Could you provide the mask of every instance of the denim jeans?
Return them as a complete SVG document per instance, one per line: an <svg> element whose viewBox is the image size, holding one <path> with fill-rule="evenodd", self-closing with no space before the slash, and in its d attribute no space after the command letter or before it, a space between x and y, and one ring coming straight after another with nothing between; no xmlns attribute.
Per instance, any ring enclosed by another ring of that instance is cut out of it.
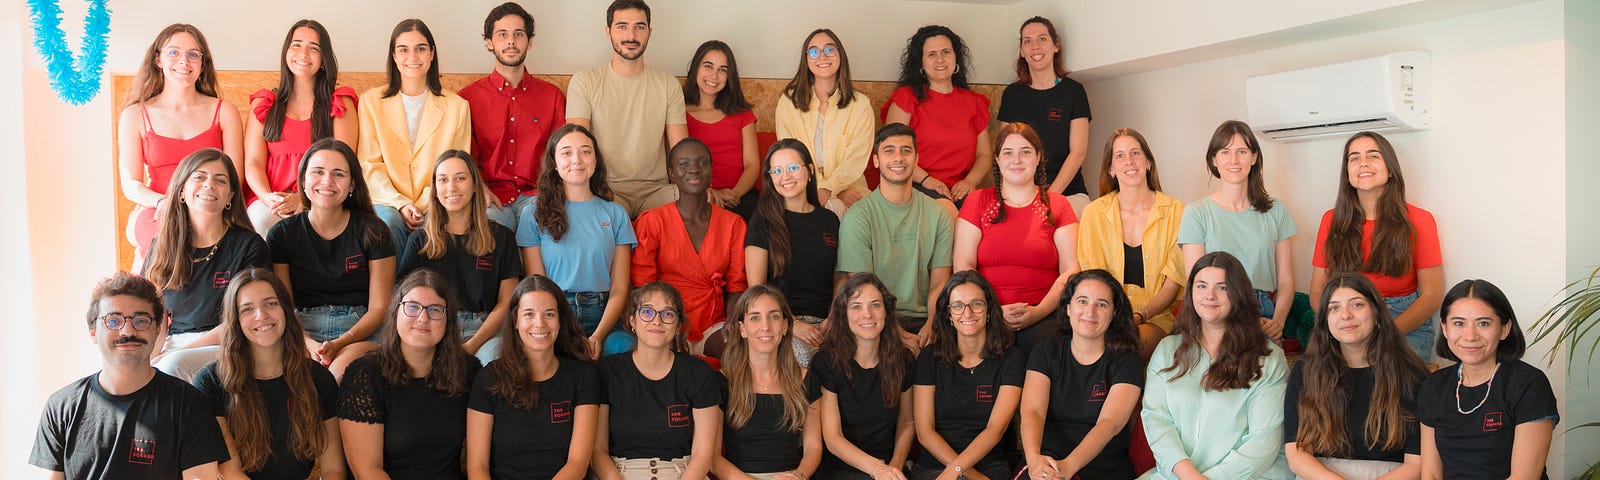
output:
<svg viewBox="0 0 1600 480"><path fill-rule="evenodd" d="M1405 334L1407 343L1425 364L1434 361L1434 348L1437 337L1434 315L1430 311L1424 322L1414 329ZM1384 300L1388 308L1391 318L1396 318L1410 307L1420 296L1420 292L1415 291L1410 294L1397 297L1385 297Z"/></svg>
<svg viewBox="0 0 1600 480"><path fill-rule="evenodd" d="M1261 308L1260 317L1272 318L1275 313L1275 300L1273 292L1256 289L1254 293Z"/></svg>
<svg viewBox="0 0 1600 480"><path fill-rule="evenodd" d="M609 292L567 292L566 297L578 320L580 326L586 334L592 335L598 327L603 317L606 306L610 296ZM625 319L619 319L618 323L611 328L602 346L601 355L605 355L630 351L634 348L636 340L633 335L625 331L621 323Z"/></svg>
<svg viewBox="0 0 1600 480"><path fill-rule="evenodd" d="M296 314L306 334L314 340L320 342L326 342L339 337L353 328L367 311L367 306L328 305L317 307L298 309ZM376 341L377 334L375 333L366 340Z"/></svg>
<svg viewBox="0 0 1600 480"><path fill-rule="evenodd" d="M463 342L470 340L480 329L487 318L488 312L479 312L459 311L457 317ZM501 340L499 333L495 332L494 336L481 345L475 355L483 366L499 357Z"/></svg>
<svg viewBox="0 0 1600 480"><path fill-rule="evenodd" d="M536 197L525 195L519 195L511 204L507 205L503 208L497 208L492 205L487 205L487 213L490 220L505 226L513 232L517 230L520 215L524 208L534 204Z"/></svg>
<svg viewBox="0 0 1600 480"><path fill-rule="evenodd" d="M410 231L400 211L387 205L379 204L373 204L374 210L379 219L387 226L394 241L396 255L400 254L403 249Z"/></svg>

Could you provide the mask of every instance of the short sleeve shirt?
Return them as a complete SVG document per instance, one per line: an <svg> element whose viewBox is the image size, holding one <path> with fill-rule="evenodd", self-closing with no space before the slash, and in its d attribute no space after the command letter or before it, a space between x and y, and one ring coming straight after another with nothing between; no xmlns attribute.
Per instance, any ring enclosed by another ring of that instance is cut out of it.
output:
<svg viewBox="0 0 1600 480"><path fill-rule="evenodd" d="M546 274L566 292L609 292L611 288L611 270L617 246L632 246L638 243L626 210L616 203L596 197L582 202L567 201L568 232L558 241L535 221L536 204L528 205L521 213L516 236L517 245L521 247L538 247Z"/></svg>
<svg viewBox="0 0 1600 480"><path fill-rule="evenodd" d="M1544 372L1520 360L1504 361L1492 378L1492 382L1470 387L1458 387L1459 367L1446 367L1432 373L1424 382L1418 396L1416 413L1420 423L1433 429L1435 444L1443 463L1444 477L1454 479L1501 479L1509 477L1516 427L1529 422L1549 420L1554 424L1559 422L1556 400L1550 383ZM1469 412L1464 414L1457 410L1456 394L1459 389L1460 407Z"/></svg>
<svg viewBox="0 0 1600 480"><path fill-rule="evenodd" d="M1390 298L1409 295L1418 289L1416 270L1441 266L1442 258L1436 222L1431 212L1407 203L1407 217L1413 228L1412 253L1413 270L1397 277L1391 277L1378 272L1360 272L1372 281L1383 297ZM1329 268L1326 256L1326 245L1332 224L1333 210L1329 209L1321 218L1314 247L1312 265L1321 268ZM1371 257L1373 236L1376 228L1376 220L1365 220L1362 226L1361 248L1363 260Z"/></svg>
<svg viewBox="0 0 1600 480"><path fill-rule="evenodd" d="M665 140L665 126L686 124L681 83L673 75L648 68L634 77L624 77L614 72L607 63L593 68L575 73L568 84L566 112L568 118L588 118L601 154L605 160L609 180L613 182L647 182L665 184L667 179Z"/></svg>
<svg viewBox="0 0 1600 480"><path fill-rule="evenodd" d="M917 360L913 385L934 387L934 419L936 432L956 451L964 451L987 426L1002 387L1022 388L1025 372L1025 356L1020 350L1011 346L1000 357L983 359L976 367L970 369L938 361L931 347L923 349ZM1002 448L993 448L983 457L983 461L1000 461L1004 453ZM929 467L942 464L931 454L924 451L919 462Z"/></svg>
<svg viewBox="0 0 1600 480"><path fill-rule="evenodd" d="M345 229L332 239L323 239L311 226L308 212L302 212L278 222L269 232L267 238L273 264L288 264L295 306L300 309L336 305L363 306L368 304L371 276L370 262L396 256L394 244L388 237L388 231L375 216L352 214ZM363 240L367 228L375 228L382 233L382 238L369 244Z"/></svg>
<svg viewBox="0 0 1600 480"><path fill-rule="evenodd" d="M1406 422L1405 443L1398 448L1391 449L1373 448L1374 443L1382 438L1366 438L1365 423L1371 409L1371 402L1376 381L1373 369L1369 367L1348 369L1348 401L1343 411L1345 436L1351 451L1337 457L1360 460L1403 462L1405 454L1420 455L1420 429L1413 413L1415 409L1415 399L1401 399L1401 409L1410 420ZM1300 419L1299 401L1303 393L1305 360L1295 362L1288 380L1284 402L1284 443L1297 442Z"/></svg>
<svg viewBox="0 0 1600 480"><path fill-rule="evenodd" d="M265 466L257 471L246 472L253 480L303 480L311 474L315 457L308 459L299 458L291 442L292 429L289 405L295 395L284 376L270 379L253 379L262 400L269 426L271 457ZM325 420L335 417L338 385L330 372L320 364L308 358L304 360L306 370L310 373L320 413L317 418ZM231 402L231 394L224 385L220 373L219 362L212 362L199 371L194 380L194 386L209 398L211 406L217 417L225 417Z"/></svg>
<svg viewBox="0 0 1600 480"><path fill-rule="evenodd" d="M928 89L925 98L918 101L910 86L902 86L893 91L882 109L885 116L890 105L897 106L910 114L910 126L916 133L916 148L918 155L918 165L947 186L963 180L972 168L976 158L977 136L988 127L990 102L988 98L968 89L956 87L949 93L941 93Z"/></svg>
<svg viewBox="0 0 1600 480"><path fill-rule="evenodd" d="M425 378L414 379L406 385L392 385L381 375L376 354L357 358L348 368L341 387L338 409L340 419L363 423L383 425L383 463L386 473L395 480L460 478L461 451L465 440L467 393L450 398L429 387ZM467 375L475 375L478 366L477 359L469 356L466 360L471 367Z"/></svg>
<svg viewBox="0 0 1600 480"><path fill-rule="evenodd" d="M891 406L891 400L911 389L914 372L908 370L896 392L882 387L879 368L863 368L852 359L849 363L850 373L834 371L832 352L818 351L813 358L807 381L809 389L819 395L824 390L835 394L844 438L858 448L875 458L886 461L893 455L899 411L899 405ZM853 468L829 452L825 452L820 471L830 471Z"/></svg>
<svg viewBox="0 0 1600 480"><path fill-rule="evenodd" d="M69 479L179 478L184 470L209 463L222 463L230 458L213 411L206 397L184 381L158 371L145 386L128 395L112 395L100 386L97 373L74 382L50 395L41 416L29 463L46 470L64 472Z"/></svg>
<svg viewBox="0 0 1600 480"><path fill-rule="evenodd" d="M1041 453L1054 458L1063 458L1071 453L1096 424L1112 387L1121 383L1143 389L1145 375L1144 364L1137 352L1107 349L1094 363L1084 365L1071 354L1071 338L1059 337L1036 346L1028 359L1028 370L1042 374L1050 380L1049 403L1044 423ZM1109 441L1085 468L1085 473L1094 472L1101 478L1132 478L1134 471L1127 454L1131 440L1130 422Z"/></svg>
<svg viewBox="0 0 1600 480"><path fill-rule="evenodd" d="M1079 118L1092 119L1089 102L1082 84L1070 78L1060 78L1053 87L1043 90L1037 90L1025 83L1014 83L1007 86L1002 94L996 120L1003 122L1022 122L1031 126L1037 133L1043 144L1044 167L1047 178L1053 180L1058 175L1070 153L1071 122ZM1087 193L1085 181L1081 172L1072 172L1072 179L1063 194L1068 195Z"/></svg>
<svg viewBox="0 0 1600 480"><path fill-rule="evenodd" d="M594 363L576 359L559 357L557 371L548 379L537 383L537 402L533 409L518 408L504 397L489 390L496 384L495 363L506 360L496 360L478 372L468 403L468 408L494 417L490 446L490 473L495 478L552 478L566 463L571 445L577 408L584 405L599 405L601 398L600 380Z"/></svg>
<svg viewBox="0 0 1600 480"><path fill-rule="evenodd" d="M1178 244L1204 244L1206 253L1225 251L1235 256L1243 265L1254 289L1272 291L1277 288L1276 246L1281 241L1286 240L1297 232L1295 222L1281 201L1272 198L1270 209L1264 213L1251 209L1235 212L1224 209L1208 196L1192 203L1185 209L1178 237Z"/></svg>
<svg viewBox="0 0 1600 480"><path fill-rule="evenodd" d="M162 301L173 316L170 331L175 334L208 331L220 324L221 308L224 295L234 274L252 267L271 268L270 256L266 244L260 235L242 228L229 228L214 247L192 249L189 253L194 260L190 267L190 274L183 289L162 289Z"/></svg>
<svg viewBox="0 0 1600 480"><path fill-rule="evenodd" d="M908 318L924 318L928 316L927 297L931 287L931 269L952 266L953 221L936 201L924 195L913 194L907 205L894 205L878 191L873 191L849 209L841 223L837 272L870 272L876 274L895 297L897 315Z"/></svg>
<svg viewBox="0 0 1600 480"><path fill-rule="evenodd" d="M767 283L774 285L784 294L794 314L818 317L827 317L833 295L834 269L838 257L840 220L830 209L814 208L810 213L784 212L784 221L790 243L790 257L785 274L777 277L769 266ZM744 245L765 250L771 255L770 247L771 237L766 219L756 214L749 223Z"/></svg>
<svg viewBox="0 0 1600 480"><path fill-rule="evenodd" d="M994 188L983 188L973 192L962 206L959 219L976 227L983 233L976 254L977 271L991 282L998 299L1002 304L1022 303L1039 304L1058 277L1059 254L1054 235L1058 229L1078 222L1071 205L1061 194L1047 194L1049 219L1047 223L1045 204L1036 200L1027 207L1012 207L997 199ZM1000 208L1006 209L1005 222L995 223Z"/></svg>
<svg viewBox="0 0 1600 480"><path fill-rule="evenodd" d="M653 458L670 459L688 456L692 452L694 429L694 410L720 406L723 402L720 376L704 361L686 353L676 352L671 370L660 380L650 380L637 369L630 352L611 355L601 358L599 368L604 388L602 403L610 406L608 424L611 455L624 458Z"/></svg>
<svg viewBox="0 0 1600 480"><path fill-rule="evenodd" d="M501 281L518 279L523 273L522 260L511 230L497 223L488 222L495 247L483 256L472 256L466 248L469 235L448 235L448 247L444 255L436 259L427 257L422 251L429 237L424 229L418 229L412 232L399 258L396 278L402 278L419 268L426 268L442 275L455 289L462 311L477 313L489 312L506 299L498 298Z"/></svg>

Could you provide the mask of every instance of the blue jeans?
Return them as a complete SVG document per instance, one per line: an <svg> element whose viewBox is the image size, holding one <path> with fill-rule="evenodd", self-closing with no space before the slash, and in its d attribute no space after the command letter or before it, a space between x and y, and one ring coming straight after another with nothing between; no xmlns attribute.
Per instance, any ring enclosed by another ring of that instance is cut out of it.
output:
<svg viewBox="0 0 1600 480"><path fill-rule="evenodd" d="M520 215L524 208L534 204L536 197L525 195L520 195L510 204L505 206L505 208L497 208L491 204L487 206L487 213L490 220L505 226L514 232L517 230Z"/></svg>
<svg viewBox="0 0 1600 480"><path fill-rule="evenodd" d="M1256 289L1254 293L1261 308L1260 317L1272 318L1275 313L1275 300L1273 292Z"/></svg>
<svg viewBox="0 0 1600 480"><path fill-rule="evenodd" d="M478 312L460 311L457 316L462 341L468 341L478 332L487 318L488 312ZM499 332L495 332L494 336L481 345L475 355L483 366L499 357L501 338Z"/></svg>
<svg viewBox="0 0 1600 480"><path fill-rule="evenodd" d="M378 217L389 229L394 242L396 255L399 255L403 249L410 231L401 213L396 209L387 205L377 204L373 204L374 210Z"/></svg>
<svg viewBox="0 0 1600 480"><path fill-rule="evenodd" d="M344 334L354 327L367 311L367 306L328 305L316 307L306 308L296 310L296 314L306 334L314 340L320 342L330 341ZM365 340L376 341L377 332Z"/></svg>
<svg viewBox="0 0 1600 480"><path fill-rule="evenodd" d="M609 292L566 292L566 298L573 309L580 326L586 334L592 335L598 327L603 317L606 306L610 296ZM606 355L630 351L634 348L636 340L633 335L625 331L620 318L618 323L611 328L603 343L601 355Z"/></svg>
<svg viewBox="0 0 1600 480"><path fill-rule="evenodd" d="M1416 328L1405 334L1407 343L1425 364L1434 361L1434 349L1437 336L1434 315L1430 312L1425 321ZM1415 291L1410 294L1397 297L1385 297L1384 300L1392 318L1397 318L1411 306L1420 296L1420 292Z"/></svg>

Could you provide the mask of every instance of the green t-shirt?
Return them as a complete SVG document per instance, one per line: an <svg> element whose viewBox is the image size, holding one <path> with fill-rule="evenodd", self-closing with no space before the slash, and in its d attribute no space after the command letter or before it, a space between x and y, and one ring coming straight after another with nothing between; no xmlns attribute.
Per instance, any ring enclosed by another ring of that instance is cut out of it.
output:
<svg viewBox="0 0 1600 480"><path fill-rule="evenodd" d="M1238 258L1243 266L1254 289L1272 291L1277 289L1277 275L1275 249L1278 243L1291 237L1297 232L1295 222L1281 201L1273 198L1271 208L1264 213L1251 209L1235 212L1226 210L1209 198L1205 197L1188 205L1182 219L1178 237L1178 244L1204 244L1206 253L1226 251Z"/></svg>
<svg viewBox="0 0 1600 480"><path fill-rule="evenodd" d="M927 297L931 287L931 269L952 266L953 220L936 201L920 193L913 193L911 201L904 205L894 205L877 191L873 191L849 209L841 222L837 272L871 272L879 276L896 300L896 314L902 317L924 318L928 316Z"/></svg>

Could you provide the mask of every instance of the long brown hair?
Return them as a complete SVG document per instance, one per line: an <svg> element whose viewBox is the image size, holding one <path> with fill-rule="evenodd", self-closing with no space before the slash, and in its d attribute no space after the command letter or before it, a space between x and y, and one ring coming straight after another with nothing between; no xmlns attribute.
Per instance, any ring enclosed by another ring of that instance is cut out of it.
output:
<svg viewBox="0 0 1600 480"><path fill-rule="evenodd" d="M1377 273L1392 277L1402 276L1413 270L1413 237L1416 229L1409 219L1405 195L1405 184L1396 152L1390 142L1378 133L1366 131L1351 136L1345 144L1341 161L1338 193L1324 250L1329 268L1335 271L1355 271ZM1376 220L1371 245L1371 255L1363 261L1362 232L1367 213L1361 205L1356 188L1349 182L1350 147L1359 138L1368 138L1374 141L1383 160L1389 177L1377 202Z"/></svg>
<svg viewBox="0 0 1600 480"><path fill-rule="evenodd" d="M168 185L165 208L158 211L160 230L153 242L146 276L155 284L164 289L181 290L187 286L193 264L191 240L194 234L188 205L183 199L184 187L190 177L200 166L219 161L225 169L229 182L230 193L221 218L227 229L239 228L254 232L245 211L242 193L243 184L230 158L220 150L213 148L206 148L194 152L185 157L176 168ZM242 208L231 208L236 205Z"/></svg>
<svg viewBox="0 0 1600 480"><path fill-rule="evenodd" d="M1181 310L1176 318L1174 332L1180 339L1172 364L1159 372L1177 371L1169 381L1184 377L1198 363L1203 333L1201 320L1195 311L1194 284L1198 272L1209 267L1222 268L1225 274L1226 297L1231 307L1224 321L1225 329L1218 351L1202 380L1203 389L1215 391L1246 388L1262 375L1264 358L1271 354L1270 339L1260 328L1257 314L1260 308L1244 268L1237 258L1225 251L1217 251L1205 255L1198 260L1189 273Z"/></svg>
<svg viewBox="0 0 1600 480"><path fill-rule="evenodd" d="M761 177L762 189L756 205L756 213L765 223L768 236L768 264L770 271L769 278L781 277L786 273L792 260L792 241L787 230L785 200L777 191L771 173L773 155L781 150L791 150L796 152L807 171L806 201L816 208L823 208L819 203L814 162L810 152L801 141L791 138L777 140L769 149L764 159Z"/></svg>
<svg viewBox="0 0 1600 480"><path fill-rule="evenodd" d="M1120 191L1120 185L1112 171L1112 166L1116 140L1122 137L1128 137L1134 139L1150 165L1146 173L1146 183L1150 189L1157 192L1161 191L1156 159L1145 138L1141 133L1132 128L1123 128L1114 131L1108 138L1105 144L1099 180L1099 188L1102 195Z"/></svg>
<svg viewBox="0 0 1600 480"><path fill-rule="evenodd" d="M481 257L494 251L497 247L487 214L485 195L487 191L481 171L476 160L465 150L452 149L444 152L437 158L433 170L435 183L442 164L451 159L460 159L465 165L472 183L472 197L467 208L468 224L467 238L463 246L466 252L475 257ZM430 260L444 257L456 240L446 229L450 214L439 199L439 188L435 186L428 200L430 205L422 226L425 241L419 252ZM498 246L505 249L509 246Z"/></svg>
<svg viewBox="0 0 1600 480"><path fill-rule="evenodd" d="M751 110L751 106L742 91L737 63L731 48L727 43L719 40L708 40L699 46L690 61L683 88L684 103L691 106L699 103L701 93L698 85L699 65L711 51L721 52L726 58L727 75L723 90L718 92L713 102L714 108L728 116Z"/></svg>
<svg viewBox="0 0 1600 480"><path fill-rule="evenodd" d="M147 50L126 96L125 107L145 102L162 93L164 89L164 72L159 66L159 57L162 48L176 33L188 33L195 39L202 57L199 74L194 85L197 91L203 95L220 99L213 58L204 35L193 25L180 23L167 26L157 36Z"/></svg>
<svg viewBox="0 0 1600 480"><path fill-rule="evenodd" d="M1265 160L1258 141L1251 129L1246 123L1236 120L1228 120L1219 125L1210 139L1205 158L1206 165L1212 177L1220 178L1220 173L1213 160L1218 152L1226 148L1234 135L1240 136L1249 150L1256 155L1256 162L1250 169L1247 180L1248 184L1247 197L1253 210L1263 213L1269 212L1273 201L1266 191L1263 172Z"/></svg>
<svg viewBox="0 0 1600 480"><path fill-rule="evenodd" d="M999 157L1005 138L1015 135L1020 136L1032 146L1041 163L1036 164L1033 182L1036 189L1036 199L1044 208L1044 225L1053 226L1054 221L1047 190L1048 182L1042 163L1045 157L1045 153L1042 142L1033 128L1025 122L1013 122L1003 125L997 133L992 148L992 161L994 165L992 169L994 198L989 211L995 212L990 222L994 224L1004 223L1007 216L1004 201L1003 188L1004 182L999 164Z"/></svg>
<svg viewBox="0 0 1600 480"><path fill-rule="evenodd" d="M424 37L432 53L429 69L426 75L426 82L431 95L442 96L443 92L440 76L440 71L438 53L438 46L428 26L420 19L411 18L403 20L396 25L392 31L386 54L386 84L381 98L390 98L401 91L401 77L394 56L398 36L404 33L415 31Z"/></svg>
<svg viewBox="0 0 1600 480"><path fill-rule="evenodd" d="M1427 372L1422 362L1408 346L1404 335L1393 322L1383 298L1371 281L1364 276L1353 272L1339 272L1327 281L1318 304L1323 314L1317 316L1304 357L1300 360L1303 370L1303 387L1297 401L1299 416L1296 438L1297 448L1317 456L1338 456L1350 454L1355 439L1347 438L1345 413L1351 400L1352 378L1338 341L1329 332L1328 307L1334 291L1340 288L1348 288L1358 293L1368 303L1375 329L1366 340L1365 357L1374 374L1373 392L1368 413L1363 422L1364 437L1373 441L1364 448L1376 450L1397 450L1406 443L1407 424L1415 420L1414 413L1404 407L1414 401L1418 389Z"/></svg>
<svg viewBox="0 0 1600 480"><path fill-rule="evenodd" d="M276 347L282 360L283 380L291 394L287 402L290 452L295 458L308 462L314 460L325 450L328 440L323 424L323 413L308 353L300 341L303 331L287 288L270 270L257 267L237 272L223 296L221 354L217 362L217 374L224 389L228 392L229 402L225 415L243 471L252 472L263 470L274 457L272 433L265 403L254 374L256 368L252 345L243 332L238 309L239 293L244 287L261 281L271 286L283 313L282 332Z"/></svg>
<svg viewBox="0 0 1600 480"><path fill-rule="evenodd" d="M294 94L295 77L288 67L287 52L293 41L294 33L301 28L312 28L318 36L321 68L316 72L312 95L313 101L312 115L309 119L312 140L333 136L333 121L330 113L333 93L337 85L338 65L329 34L325 27L316 20L302 19L293 24L286 35L280 53L280 82L274 92L277 99L269 109L263 124L263 136L267 142L280 141L288 106Z"/></svg>
<svg viewBox="0 0 1600 480"><path fill-rule="evenodd" d="M593 356L589 349L587 337L577 323L577 318L564 293L554 281L542 275L535 274L524 278L516 287L511 298L511 316L503 324L498 336L508 343L500 352L500 357L487 366L494 372L494 381L486 388L490 393L505 398L512 407L524 410L532 410L538 405L538 382L534 380L529 357L524 346L525 338L518 329L517 320L524 306L519 303L526 294L537 292L547 293L553 297L556 304L558 320L554 353L558 359L593 361Z"/></svg>
<svg viewBox="0 0 1600 480"><path fill-rule="evenodd" d="M836 107L840 109L846 108L854 98L855 91L851 79L849 59L842 41L831 29L821 28L813 31L805 38L800 47L801 52L798 69L793 79L784 87L783 94L800 112L808 112L816 75L810 71L806 51L810 42L819 34L826 34L834 44L838 57L839 69L836 75L836 89L841 95Z"/></svg>
<svg viewBox="0 0 1600 480"><path fill-rule="evenodd" d="M1061 44L1061 40L1053 23L1047 18L1040 16L1034 16L1024 21L1019 28L1019 35L1030 24L1040 24L1045 27L1050 37L1051 42L1056 46L1057 50L1052 59L1054 74L1057 79L1065 78L1069 75L1069 71L1065 69L1063 58L1064 49ZM1015 62L1015 71L1018 78L1012 83L1026 85L1031 82L1031 72L1028 64L1020 51L1020 37L1019 39L1019 55Z"/></svg>
<svg viewBox="0 0 1600 480"><path fill-rule="evenodd" d="M899 339L897 333L900 329L895 311L896 300L879 278L871 272L855 273L844 281L834 299L826 322L828 326L819 349L830 353L832 357L830 367L848 383L853 376L852 366L857 341L849 326L848 302L865 288L875 288L883 297L885 314L883 333L877 338L878 370L881 390L889 401L887 407L896 407L899 403L902 383L911 372L913 359L910 352Z"/></svg>
<svg viewBox="0 0 1600 480"><path fill-rule="evenodd" d="M595 166L589 182L589 188L592 194L609 202L612 198L611 190L607 181L607 173L604 160L595 137L588 128L578 124L566 123L550 134L541 162L537 186L538 195L535 200L535 220L538 226L546 231L555 241L560 241L569 229L566 194L563 181L556 169L555 155L560 140L574 132L583 134L588 140L594 152Z"/></svg>
<svg viewBox="0 0 1600 480"><path fill-rule="evenodd" d="M426 385L444 397L457 397L466 394L470 388L478 360L463 349L458 319L459 303L453 289L443 276L427 268L418 268L402 280L395 288L385 316L385 324L380 333L380 347L371 353L383 378L389 385L398 387L410 385L414 379L413 374L402 353L402 344L396 325L400 309L399 305L404 299L405 294L416 288L426 287L434 290L446 303L446 314L443 338L435 345L431 371L425 379Z"/></svg>
<svg viewBox="0 0 1600 480"><path fill-rule="evenodd" d="M774 300L778 304L787 327L777 347L776 360L784 407L780 422L788 431L798 431L803 428L809 406L806 396L802 368L793 354L793 327L795 319L782 293L770 284L759 284L750 287L739 297L730 313L726 327L728 341L723 354L722 373L726 376L728 383L726 422L730 428L740 429L752 419L757 402L747 340L741 336L746 315L756 299L764 297Z"/></svg>
<svg viewBox="0 0 1600 480"><path fill-rule="evenodd" d="M998 358L1016 344L1015 335L1004 322L1002 307L990 283L975 270L965 270L954 274L941 290L934 305L930 309L934 340L927 348L932 350L936 363L947 365L958 365L962 357L958 347L958 333L952 324L953 320L949 306L953 289L961 285L970 284L980 288L986 305L985 311L985 340L979 357L983 359Z"/></svg>

